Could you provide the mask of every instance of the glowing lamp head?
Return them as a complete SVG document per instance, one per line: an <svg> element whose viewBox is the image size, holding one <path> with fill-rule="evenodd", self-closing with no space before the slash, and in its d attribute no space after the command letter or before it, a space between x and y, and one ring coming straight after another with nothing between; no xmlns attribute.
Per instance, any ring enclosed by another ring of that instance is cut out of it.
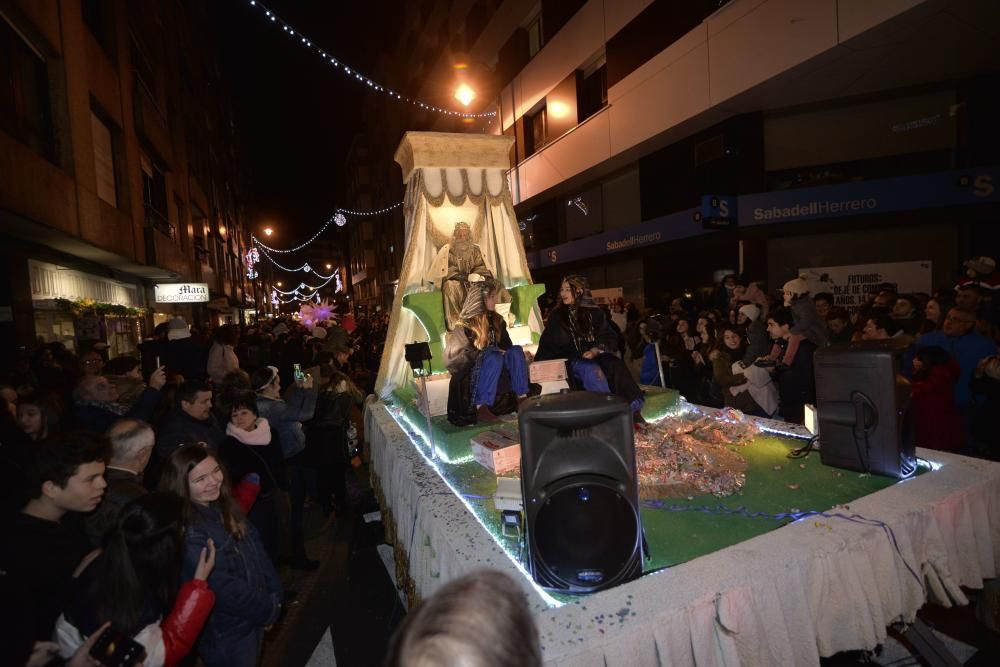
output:
<svg viewBox="0 0 1000 667"><path fill-rule="evenodd" d="M463 83L456 89L455 98L465 106L468 107L475 98L477 93L467 84Z"/></svg>
<svg viewBox="0 0 1000 667"><path fill-rule="evenodd" d="M270 227L266 227L263 231L265 235L265 236L269 237L272 236L274 230Z"/></svg>

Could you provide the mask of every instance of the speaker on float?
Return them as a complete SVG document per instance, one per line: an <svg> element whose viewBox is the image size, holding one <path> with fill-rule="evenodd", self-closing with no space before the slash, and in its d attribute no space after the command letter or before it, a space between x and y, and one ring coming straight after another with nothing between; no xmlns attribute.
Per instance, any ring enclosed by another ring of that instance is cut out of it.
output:
<svg viewBox="0 0 1000 667"><path fill-rule="evenodd" d="M916 469L914 438L910 408L909 383L897 373L902 351L894 341L871 341L845 347L829 347L816 350L814 358L821 463L847 469L902 478L910 476Z"/></svg>
<svg viewBox="0 0 1000 667"><path fill-rule="evenodd" d="M617 396L587 392L574 392L542 396L529 401L519 412L521 444L521 480L524 505L529 572L540 586L565 593L591 593L634 579L641 574L644 543L640 517L632 413L628 403Z"/></svg>

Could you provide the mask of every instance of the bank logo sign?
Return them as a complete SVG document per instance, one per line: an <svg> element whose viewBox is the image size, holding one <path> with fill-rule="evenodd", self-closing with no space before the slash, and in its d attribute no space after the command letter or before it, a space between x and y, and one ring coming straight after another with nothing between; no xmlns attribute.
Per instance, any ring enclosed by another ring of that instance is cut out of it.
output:
<svg viewBox="0 0 1000 667"><path fill-rule="evenodd" d="M155 285L154 290L155 295L154 299L156 303L190 303L209 302L209 289L207 283L179 283L177 284L159 284Z"/></svg>

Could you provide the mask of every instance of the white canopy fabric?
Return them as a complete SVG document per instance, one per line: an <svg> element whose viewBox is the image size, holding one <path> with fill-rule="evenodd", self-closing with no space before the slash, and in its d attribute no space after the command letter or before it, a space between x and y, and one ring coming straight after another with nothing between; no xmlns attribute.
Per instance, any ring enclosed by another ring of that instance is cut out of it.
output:
<svg viewBox="0 0 1000 667"><path fill-rule="evenodd" d="M404 344L428 339L427 333L413 314L402 307L403 296L423 291L438 291L441 287L431 282L431 268L442 246L450 241L456 222L466 222L471 226L473 242L479 245L488 268L505 288L532 283L525 252L517 224L505 168L426 167L412 169L407 185L404 203L406 249L376 385L376 393L382 398L388 397L394 389L411 381L411 370L404 357ZM542 326L540 315L536 306L529 320L530 330L540 334Z"/></svg>

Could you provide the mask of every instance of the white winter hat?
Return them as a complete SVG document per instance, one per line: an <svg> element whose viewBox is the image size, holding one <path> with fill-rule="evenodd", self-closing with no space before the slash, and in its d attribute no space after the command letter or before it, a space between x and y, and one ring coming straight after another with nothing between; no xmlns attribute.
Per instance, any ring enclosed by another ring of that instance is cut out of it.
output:
<svg viewBox="0 0 1000 667"><path fill-rule="evenodd" d="M801 295L808 294L810 290L807 282L801 278L796 278L785 283L782 289L795 295Z"/></svg>
<svg viewBox="0 0 1000 667"><path fill-rule="evenodd" d="M739 313L743 315L752 321L756 321L759 317L761 312L759 307L753 304L746 304L739 308Z"/></svg>

